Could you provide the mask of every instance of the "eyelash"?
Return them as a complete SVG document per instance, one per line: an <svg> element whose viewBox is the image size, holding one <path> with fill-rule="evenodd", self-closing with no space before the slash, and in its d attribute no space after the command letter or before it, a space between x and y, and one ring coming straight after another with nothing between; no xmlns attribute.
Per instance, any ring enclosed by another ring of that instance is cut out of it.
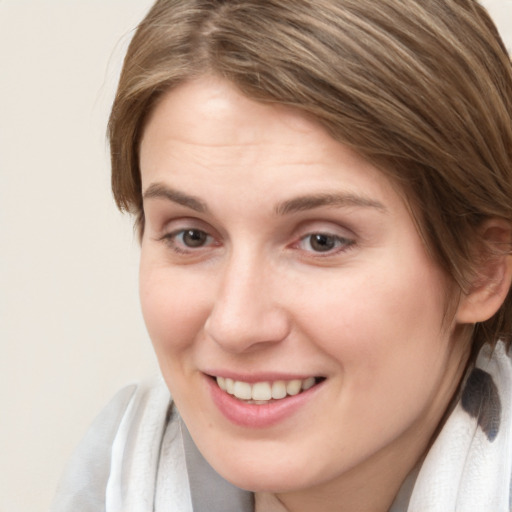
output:
<svg viewBox="0 0 512 512"><path fill-rule="evenodd" d="M304 250L308 253L316 255L313 257L329 257L346 251L356 244L354 240L340 236L327 232L318 231L309 233L303 236L296 242L291 247L295 249L300 249ZM160 240L165 242L168 246L178 254L187 255L194 253L198 250L211 246L215 239L205 231L197 228L185 228L170 232L162 236ZM199 238L200 245L194 246L188 245L182 240L187 233ZM327 244L327 248L325 251L321 250L314 250L313 243ZM309 249L304 247L305 242L309 245ZM200 237L203 237L204 243L201 243ZM180 236L182 241L177 241ZM219 245L217 242L212 245Z"/></svg>

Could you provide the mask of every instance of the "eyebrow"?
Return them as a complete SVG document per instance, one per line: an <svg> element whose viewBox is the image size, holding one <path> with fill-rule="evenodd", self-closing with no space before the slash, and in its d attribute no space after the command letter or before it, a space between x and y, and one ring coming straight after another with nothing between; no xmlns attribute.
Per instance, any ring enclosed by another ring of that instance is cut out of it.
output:
<svg viewBox="0 0 512 512"><path fill-rule="evenodd" d="M329 206L336 207L351 207L374 208L383 212L387 211L386 207L380 202L367 197L362 196L351 193L325 193L317 194L305 195L282 202L276 208L276 213L280 215L285 215L296 212L305 211L321 207Z"/></svg>
<svg viewBox="0 0 512 512"><path fill-rule="evenodd" d="M351 207L373 208L384 212L388 211L382 203L367 197L350 193L321 193L301 196L284 201L278 204L275 209L276 214L284 216L296 212L305 211L321 207ZM143 194L143 199L148 199L157 198L166 199L178 204L189 208L200 213L208 213L208 206L199 198L168 187L161 183L152 183Z"/></svg>
<svg viewBox="0 0 512 512"><path fill-rule="evenodd" d="M200 213L207 213L208 209L205 203L198 198L170 188L160 183L154 183L149 186L143 194L143 199L161 198L166 199L178 204L189 208Z"/></svg>

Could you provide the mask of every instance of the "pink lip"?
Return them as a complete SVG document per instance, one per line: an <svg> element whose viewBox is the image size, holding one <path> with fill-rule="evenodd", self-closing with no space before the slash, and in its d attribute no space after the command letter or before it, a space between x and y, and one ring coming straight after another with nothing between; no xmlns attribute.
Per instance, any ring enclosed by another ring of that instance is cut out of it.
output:
<svg viewBox="0 0 512 512"><path fill-rule="evenodd" d="M275 372L269 372L253 374L243 374L225 370L208 370L202 372L208 375L218 377L228 378L249 383L264 382L273 382L282 380L286 381L295 380L303 380L309 377L315 377L318 375L310 374L287 374Z"/></svg>
<svg viewBox="0 0 512 512"><path fill-rule="evenodd" d="M302 392L297 395L270 402L264 405L250 404L240 400L220 389L216 382L210 377L205 376L206 383L213 401L222 414L230 421L239 426L250 428L263 428L272 426L288 418L294 414L308 403L322 386L323 382L320 383L307 390ZM281 379L261 379L261 375L258 375L258 381L264 381L283 380ZM288 375L286 380L291 379ZM246 379L245 382L251 382Z"/></svg>

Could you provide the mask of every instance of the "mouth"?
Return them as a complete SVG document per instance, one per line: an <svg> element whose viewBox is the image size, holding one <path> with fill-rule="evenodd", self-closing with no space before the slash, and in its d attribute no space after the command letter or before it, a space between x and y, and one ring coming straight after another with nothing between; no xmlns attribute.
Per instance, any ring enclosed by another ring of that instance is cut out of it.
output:
<svg viewBox="0 0 512 512"><path fill-rule="evenodd" d="M253 405L264 405L303 393L324 381L326 377L309 377L302 379L267 381L255 382L251 383L247 382L219 376L210 376L221 390L241 401Z"/></svg>

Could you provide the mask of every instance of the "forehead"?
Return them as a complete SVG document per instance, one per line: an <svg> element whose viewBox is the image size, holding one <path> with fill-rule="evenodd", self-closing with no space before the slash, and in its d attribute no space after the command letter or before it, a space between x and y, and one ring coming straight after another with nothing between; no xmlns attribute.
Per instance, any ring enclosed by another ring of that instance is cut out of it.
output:
<svg viewBox="0 0 512 512"><path fill-rule="evenodd" d="M186 144L197 144L225 149L228 142L231 147L248 147L259 144L286 144L295 145L299 136L307 137L317 144L325 143L325 133L318 137L323 130L320 125L296 109L279 104L267 104L255 101L244 95L231 83L213 76L207 76L198 79L185 82L165 93L146 122L141 145L144 150L145 141L149 138L158 143L164 143L170 139Z"/></svg>
<svg viewBox="0 0 512 512"><path fill-rule="evenodd" d="M372 174L372 181L386 181L381 172L356 153L333 139L319 123L297 110L283 105L265 104L249 99L230 83L215 77L205 77L179 85L163 96L147 122L141 143L140 154L143 183L156 173L166 170L177 174L184 165L196 168L200 166L219 173L230 167L232 174L231 179L249 179L252 171L257 174L259 179L277 177L278 171L293 170L294 176L289 174L288 178L299 178L302 171L317 171L318 179L327 168L333 173L344 168L354 170L354 174ZM269 169L273 169L275 173L265 173ZM347 174L344 180L350 185Z"/></svg>

